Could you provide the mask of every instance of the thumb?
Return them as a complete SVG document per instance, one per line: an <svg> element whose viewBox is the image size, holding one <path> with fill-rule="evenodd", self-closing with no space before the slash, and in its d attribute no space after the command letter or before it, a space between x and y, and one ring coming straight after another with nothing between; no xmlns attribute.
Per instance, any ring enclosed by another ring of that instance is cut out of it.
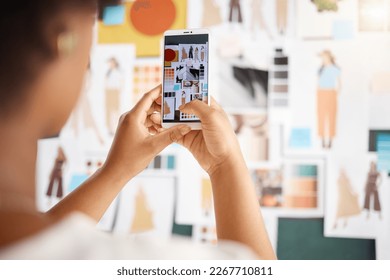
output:
<svg viewBox="0 0 390 280"><path fill-rule="evenodd" d="M166 129L162 129L158 134L151 136L151 142L152 140L154 145L158 150L158 152L162 151L166 147L174 142L178 142L180 140L187 134L191 131L190 127L186 125L181 125Z"/></svg>
<svg viewBox="0 0 390 280"><path fill-rule="evenodd" d="M201 121L208 115L210 111L210 107L205 103L204 102L197 99L194 100L179 107L180 108L178 109L184 113L196 115Z"/></svg>

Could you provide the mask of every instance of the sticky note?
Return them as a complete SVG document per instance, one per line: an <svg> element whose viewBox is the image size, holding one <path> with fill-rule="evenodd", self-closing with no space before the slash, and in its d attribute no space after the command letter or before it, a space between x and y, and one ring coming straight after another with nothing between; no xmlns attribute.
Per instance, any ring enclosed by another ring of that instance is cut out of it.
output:
<svg viewBox="0 0 390 280"><path fill-rule="evenodd" d="M353 39L354 35L354 26L352 21L340 20L335 20L333 23L332 31L333 35L333 39L338 40L342 40Z"/></svg>
<svg viewBox="0 0 390 280"><path fill-rule="evenodd" d="M74 174L71 178L71 180L69 186L68 191L71 192L78 188L82 183L88 179L88 176L85 174Z"/></svg>
<svg viewBox="0 0 390 280"><path fill-rule="evenodd" d="M119 5L117 6L109 6L104 9L103 16L103 22L104 24L109 26L114 25L119 25L123 24L125 17L125 8L123 5Z"/></svg>
<svg viewBox="0 0 390 280"><path fill-rule="evenodd" d="M176 91L180 90L180 84L175 84L173 90Z"/></svg>
<svg viewBox="0 0 390 280"><path fill-rule="evenodd" d="M311 129L309 128L292 128L291 130L289 144L290 148L310 148L311 146Z"/></svg>

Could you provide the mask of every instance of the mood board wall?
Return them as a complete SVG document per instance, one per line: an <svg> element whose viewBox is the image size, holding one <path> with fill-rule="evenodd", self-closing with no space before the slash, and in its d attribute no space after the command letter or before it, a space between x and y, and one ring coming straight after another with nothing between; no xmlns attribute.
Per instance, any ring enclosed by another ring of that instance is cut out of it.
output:
<svg viewBox="0 0 390 280"><path fill-rule="evenodd" d="M118 6L108 7L104 12L104 20L96 25L96 37L91 56L91 65L85 79L85 87L78 105L59 138L43 140L39 143L37 178L38 207L44 212L77 187L102 165L111 143L119 115L131 108L144 93L161 83L162 60L160 56L162 34L166 29L207 28L211 31L210 68L210 94L215 97L227 112L238 138L252 176L269 235L276 249L279 218L324 218L324 237L376 239L376 258L388 258L390 229L390 193L389 189L390 155L390 51L390 0L133 0ZM156 158L145 171L127 185L108 210L99 225L101 230L137 235L171 237L173 225L192 225L193 242L216 244L216 238L210 181L189 153L177 145L171 145ZM62 178L51 178L50 174L57 161L63 162Z"/></svg>

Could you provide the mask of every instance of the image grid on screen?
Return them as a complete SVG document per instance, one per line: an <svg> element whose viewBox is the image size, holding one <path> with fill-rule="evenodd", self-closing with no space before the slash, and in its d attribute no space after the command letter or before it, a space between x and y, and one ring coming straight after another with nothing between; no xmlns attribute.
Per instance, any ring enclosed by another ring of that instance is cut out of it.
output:
<svg viewBox="0 0 390 280"><path fill-rule="evenodd" d="M163 118L164 122L199 122L199 120L195 115L187 114L180 112L179 107L195 99L208 103L208 34L197 34L195 35L176 35L165 37L164 54L163 109Z"/></svg>

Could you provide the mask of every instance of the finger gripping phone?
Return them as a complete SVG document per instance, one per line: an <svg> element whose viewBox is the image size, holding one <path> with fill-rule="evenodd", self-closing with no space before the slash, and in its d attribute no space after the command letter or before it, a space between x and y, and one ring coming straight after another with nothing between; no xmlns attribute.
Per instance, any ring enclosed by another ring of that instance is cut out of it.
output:
<svg viewBox="0 0 390 280"><path fill-rule="evenodd" d="M164 33L163 55L163 80L162 113L162 126L167 128L183 123L189 126L193 129L200 129L201 125L198 117L194 115L185 113L179 110L180 106L197 99L209 104L210 99L208 90L209 86L209 32L205 29L193 29L191 30L169 30Z"/></svg>

